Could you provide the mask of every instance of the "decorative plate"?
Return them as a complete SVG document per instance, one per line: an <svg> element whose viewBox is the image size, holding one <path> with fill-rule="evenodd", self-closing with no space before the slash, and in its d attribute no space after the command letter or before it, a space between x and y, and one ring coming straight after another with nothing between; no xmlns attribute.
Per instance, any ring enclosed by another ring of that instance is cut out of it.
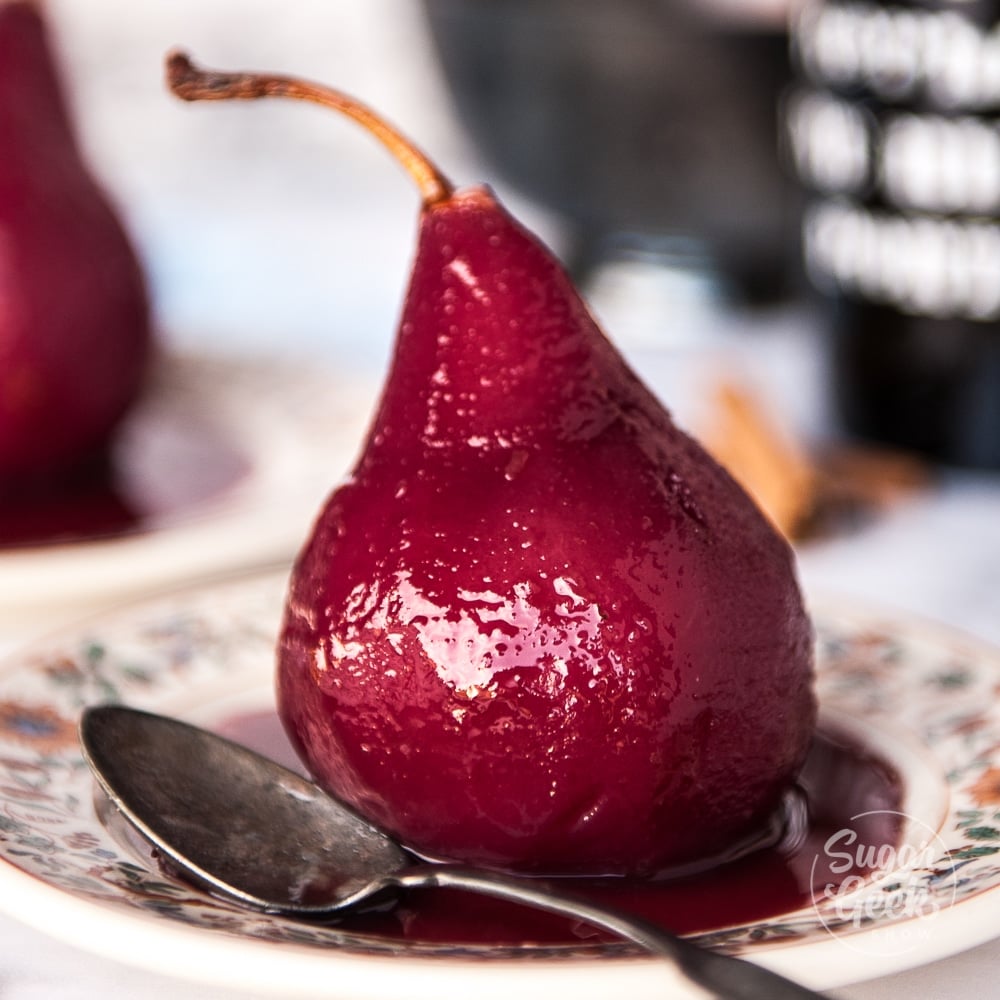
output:
<svg viewBox="0 0 1000 1000"><path fill-rule="evenodd" d="M619 945L457 946L390 940L375 933L306 925L241 911L174 881L125 847L96 817L91 778L77 746L78 713L88 704L117 700L210 726L271 706L272 654L286 579L281 572L193 589L102 618L20 652L0 674L0 909L17 918L85 949L169 975L287 997L416 998L467 997L544 997L555 987L578 997L691 995L664 964ZM823 712L892 763L904 777L906 826L900 848L855 889L777 918L701 935L705 942L737 952L817 988L828 989L947 956L994 936L1000 911L1000 653L936 627L831 603L813 609L818 633L818 686Z"/></svg>
<svg viewBox="0 0 1000 1000"><path fill-rule="evenodd" d="M40 625L50 631L56 613L64 620L99 607L113 606L139 593L290 560L324 497L349 468L374 405L374 388L317 367L278 360L247 360L217 356L167 355L157 360L150 386L122 428L112 459L113 483L67 508L0 512L0 627L7 630ZM53 533L50 542L38 538L45 531ZM21 543L16 536L20 529L30 543Z"/></svg>

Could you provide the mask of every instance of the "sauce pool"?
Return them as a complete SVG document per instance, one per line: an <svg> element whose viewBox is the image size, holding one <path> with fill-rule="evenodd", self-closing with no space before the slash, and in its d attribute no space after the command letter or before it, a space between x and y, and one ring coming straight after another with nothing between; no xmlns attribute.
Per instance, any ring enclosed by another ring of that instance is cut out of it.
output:
<svg viewBox="0 0 1000 1000"><path fill-rule="evenodd" d="M224 493L247 475L250 463L234 444L208 429L192 426L173 430L177 440L170 442L169 450L162 445L150 448L131 442L70 481L37 488L22 495L0 497L0 550L108 540L150 531L158 525ZM160 466L157 449L170 459L169 468Z"/></svg>
<svg viewBox="0 0 1000 1000"><path fill-rule="evenodd" d="M699 933L774 918L809 906L829 886L835 887L851 876L869 874L856 864L845 866L842 855L823 849L829 838L853 830L859 844L875 849L898 846L903 791L901 779L892 766L833 730L818 731L800 779L806 823L793 843L767 847L693 875L662 880L568 878L551 880L593 901L645 917L679 934ZM578 944L613 940L608 934L558 916L464 892L435 889L409 894L390 911L354 916L346 924L351 930L398 940L438 944L508 946ZM304 771L272 710L232 717L216 727L220 733L299 771Z"/></svg>

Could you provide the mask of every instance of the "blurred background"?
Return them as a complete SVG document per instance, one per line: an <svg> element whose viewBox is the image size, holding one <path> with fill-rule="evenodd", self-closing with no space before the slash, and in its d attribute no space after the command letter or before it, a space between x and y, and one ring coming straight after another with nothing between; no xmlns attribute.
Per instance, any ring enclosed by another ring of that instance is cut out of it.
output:
<svg viewBox="0 0 1000 1000"><path fill-rule="evenodd" d="M317 359L363 386L372 406L390 352L414 243L419 199L399 167L359 128L319 108L288 102L185 105L166 93L163 54L180 46L207 67L275 70L326 82L363 97L424 147L457 184L485 182L564 259L617 344L675 413L754 489L790 537L810 541L801 561L807 576L928 611L940 609L942 582L900 571L901 561L927 567L958 543L980 554L947 584L975 623L1000 621L980 538L997 513L995 477L966 470L1000 465L1000 341L992 315L919 317L836 271L838 260L880 276L887 260L912 261L915 288L952 266L905 236L890 254L828 224L825 257L804 261L802 232L823 208L902 212L879 186L876 111L970 117L966 107L919 85L937 28L929 14L886 35L844 18L851 5L778 0L636 0L612 5L592 0L403 0L279 5L268 0L151 2L47 0L47 9L89 161L121 207L147 268L162 341L172 349ZM977 161L959 151L945 164L944 141L912 144L900 161L917 180L983 187L981 178L953 165ZM858 75L866 38L882 38L888 62L874 82ZM977 281L1000 285L1000 255L976 257ZM961 57L978 67L975 30ZM977 226L1000 204L979 203ZM871 564L860 574L857 559L864 546ZM952 225L954 204L937 212Z"/></svg>
<svg viewBox="0 0 1000 1000"><path fill-rule="evenodd" d="M141 13L124 0L56 0L47 4L84 143L91 161L123 209L147 266L160 326L170 343L198 348L317 353L345 364L382 364L390 342L406 276L418 204L414 190L397 166L355 126L319 109L288 102L188 106L169 95L163 82L163 60L169 48L184 47L202 63L220 68L270 70L307 76L358 93L417 136L457 176L474 173L470 151L453 120L419 5L407 0L332 4L311 0L288 6L260 0L144 3Z"/></svg>
<svg viewBox="0 0 1000 1000"><path fill-rule="evenodd" d="M516 214L552 244L609 313L622 312L623 339L662 348L704 331L685 330L722 304L775 304L793 292L797 275L795 188L778 164L778 98L788 79L787 10L782 2L714 3L466 3L447 0L377 0L367 3L297 3L291 10L269 2L151 3L137 16L123 0L53 0L48 5L89 158L124 210L147 263L161 325L172 343L268 351L304 349L350 364L382 364L391 339L413 243L418 199L398 167L355 127L313 107L289 104L186 106L167 94L161 79L164 52L181 45L207 66L276 70L327 82L361 96L420 142L457 183L489 182ZM689 309L688 319L659 314L647 329L641 304Z"/></svg>

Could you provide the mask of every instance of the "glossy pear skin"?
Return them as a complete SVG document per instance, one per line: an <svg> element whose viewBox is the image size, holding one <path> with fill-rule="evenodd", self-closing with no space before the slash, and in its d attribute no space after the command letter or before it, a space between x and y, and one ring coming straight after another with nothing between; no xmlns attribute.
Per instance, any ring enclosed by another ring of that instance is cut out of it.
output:
<svg viewBox="0 0 1000 1000"><path fill-rule="evenodd" d="M96 457L141 384L150 342L146 292L139 264L117 216L81 160L39 6L26 0L0 4L0 352L0 497L55 476Z"/></svg>
<svg viewBox="0 0 1000 1000"><path fill-rule="evenodd" d="M364 451L350 479L328 500L293 571L278 660L279 712L296 747L318 782L423 855L527 872L647 875L725 850L767 821L804 760L814 726L811 629L800 598L790 549L731 478L681 430L605 339L556 260L483 190L471 190L424 209L417 255L390 374Z"/></svg>

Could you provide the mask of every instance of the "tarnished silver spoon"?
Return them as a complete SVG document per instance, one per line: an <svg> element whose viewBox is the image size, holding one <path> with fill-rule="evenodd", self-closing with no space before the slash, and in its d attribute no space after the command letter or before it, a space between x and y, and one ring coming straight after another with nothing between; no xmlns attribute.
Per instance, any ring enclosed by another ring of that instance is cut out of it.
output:
<svg viewBox="0 0 1000 1000"><path fill-rule="evenodd" d="M333 922L410 890L438 887L470 891L549 911L601 928L672 962L692 982L716 996L736 1000L816 1000L820 995L755 964L700 947L645 920L599 906L536 880L454 865L419 863L412 855L301 776L244 747L188 723L122 706L104 705L86 708L80 723L80 738L85 758L115 809L163 856L167 864L209 892L256 911L310 921Z"/></svg>

